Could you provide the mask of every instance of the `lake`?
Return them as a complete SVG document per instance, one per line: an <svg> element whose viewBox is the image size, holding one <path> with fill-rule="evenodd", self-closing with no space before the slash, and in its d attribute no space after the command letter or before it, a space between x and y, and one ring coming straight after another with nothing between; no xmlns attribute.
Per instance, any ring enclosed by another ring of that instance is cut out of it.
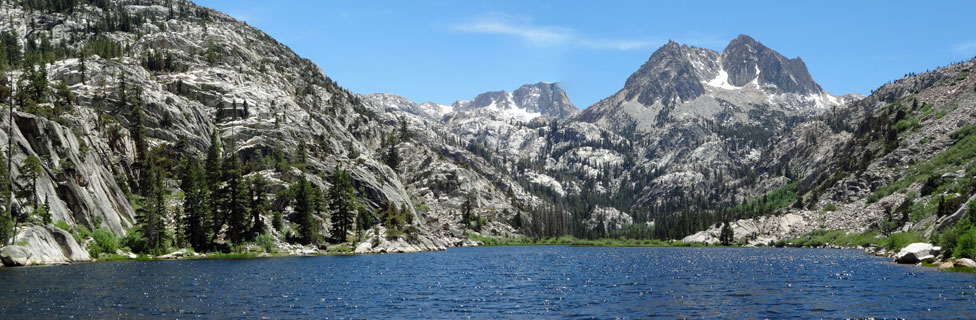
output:
<svg viewBox="0 0 976 320"><path fill-rule="evenodd" d="M940 272L935 269L893 264L887 260L852 250L749 248L631 248L527 246L453 248L443 252L404 254L267 258L261 259L89 263L48 267L0 268L0 318L171 318L638 318L859 318L863 317L970 318L976 311L976 275Z"/></svg>

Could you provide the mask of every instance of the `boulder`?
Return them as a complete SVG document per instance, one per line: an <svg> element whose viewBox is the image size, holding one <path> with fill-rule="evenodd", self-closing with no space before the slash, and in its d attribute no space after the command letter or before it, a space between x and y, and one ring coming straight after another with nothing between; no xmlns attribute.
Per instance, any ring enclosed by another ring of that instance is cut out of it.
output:
<svg viewBox="0 0 976 320"><path fill-rule="evenodd" d="M123 250L119 249L114 252L119 255L127 257L130 259L137 259L138 257L137 255L131 252L127 252Z"/></svg>
<svg viewBox="0 0 976 320"><path fill-rule="evenodd" d="M0 252L0 258L4 266L24 266L32 264L30 258L32 253L25 247L16 245L12 245L3 248Z"/></svg>
<svg viewBox="0 0 976 320"><path fill-rule="evenodd" d="M976 261L966 258L962 258L958 259L953 262L953 266L961 267L976 268Z"/></svg>
<svg viewBox="0 0 976 320"><path fill-rule="evenodd" d="M163 255L156 258L163 259L180 259L184 257L184 251L182 250L178 250L180 251L175 251L169 254Z"/></svg>
<svg viewBox="0 0 976 320"><path fill-rule="evenodd" d="M934 261L934 256L942 249L940 248L928 243L912 243L899 251L895 256L894 261L901 264L914 264L923 261L922 259L928 259L931 255L931 261Z"/></svg>
<svg viewBox="0 0 976 320"><path fill-rule="evenodd" d="M367 253L371 252L372 248L372 243L368 241L366 241L361 243L355 248L354 253L359 254Z"/></svg>
<svg viewBox="0 0 976 320"><path fill-rule="evenodd" d="M69 233L56 227L50 226L36 226L25 229L16 236L14 241L16 245L7 246L0 250L0 258L5 266L23 266L43 264L62 264L74 262L86 262L91 261L89 253L77 243Z"/></svg>
<svg viewBox="0 0 976 320"><path fill-rule="evenodd" d="M952 268L954 266L954 262L950 262L946 261L948 262L944 262L938 265L938 269L943 270Z"/></svg>

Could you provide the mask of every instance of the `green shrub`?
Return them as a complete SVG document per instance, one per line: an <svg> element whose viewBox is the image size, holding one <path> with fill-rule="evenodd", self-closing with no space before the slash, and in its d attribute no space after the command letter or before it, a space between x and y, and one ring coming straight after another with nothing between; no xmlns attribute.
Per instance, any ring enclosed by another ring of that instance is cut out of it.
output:
<svg viewBox="0 0 976 320"><path fill-rule="evenodd" d="M908 121L904 120L899 120L896 124L894 128L896 130L899 132L903 131L912 127L912 123Z"/></svg>
<svg viewBox="0 0 976 320"><path fill-rule="evenodd" d="M964 127L950 134L950 137L954 139L960 139L976 134L976 125L971 125Z"/></svg>
<svg viewBox="0 0 976 320"><path fill-rule="evenodd" d="M957 245L958 239L963 229L960 225L948 229L943 232L937 237L936 242L942 248L941 255L944 257L953 257L955 254L955 249Z"/></svg>
<svg viewBox="0 0 976 320"><path fill-rule="evenodd" d="M925 242L926 239L920 235L914 232L901 232L897 233L894 233L888 236L888 238L884 240L883 246L889 250L898 251L912 243L921 242Z"/></svg>
<svg viewBox="0 0 976 320"><path fill-rule="evenodd" d="M825 206L825 211L830 212L836 211L837 209L836 205L834 203L830 203Z"/></svg>
<svg viewBox="0 0 976 320"><path fill-rule="evenodd" d="M389 240L395 240L399 238L404 232L398 229L392 228L388 228L386 231L386 238Z"/></svg>
<svg viewBox="0 0 976 320"><path fill-rule="evenodd" d="M46 207L47 206L39 206L34 210L33 214L40 218L42 223L46 225L46 224L50 224L52 221L52 216Z"/></svg>
<svg viewBox="0 0 976 320"><path fill-rule="evenodd" d="M146 253L148 249L147 244L141 232L137 229L132 229L121 239L120 244L121 246L127 248L131 251L135 253Z"/></svg>
<svg viewBox="0 0 976 320"><path fill-rule="evenodd" d="M336 246L328 248L327 252L331 253L342 254L352 253L353 252L353 248L343 245L339 245L341 246Z"/></svg>
<svg viewBox="0 0 976 320"><path fill-rule="evenodd" d="M94 240L89 251L93 257L98 258L101 253L113 254L119 249L119 239L110 231L104 228L99 228L92 233L92 237Z"/></svg>
<svg viewBox="0 0 976 320"><path fill-rule="evenodd" d="M270 234L266 233L261 235L256 238L256 243L267 253L272 253L275 247L275 242L273 237Z"/></svg>
<svg viewBox="0 0 976 320"><path fill-rule="evenodd" d="M60 220L55 223L55 227L66 231L70 231L71 229L71 227L65 221L61 220Z"/></svg>
<svg viewBox="0 0 976 320"><path fill-rule="evenodd" d="M954 255L958 257L976 258L976 228L970 228L959 236L954 249Z"/></svg>

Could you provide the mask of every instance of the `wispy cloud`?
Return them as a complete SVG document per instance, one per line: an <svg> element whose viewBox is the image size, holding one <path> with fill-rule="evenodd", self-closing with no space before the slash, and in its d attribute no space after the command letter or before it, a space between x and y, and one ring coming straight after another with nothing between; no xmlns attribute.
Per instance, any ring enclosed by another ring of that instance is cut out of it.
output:
<svg viewBox="0 0 976 320"><path fill-rule="evenodd" d="M466 23L453 25L452 30L463 32L503 35L518 37L528 44L535 46L574 46L593 49L630 50L645 48L659 42L643 39L610 39L584 36L572 28L552 26L533 25L529 19L500 14L491 14Z"/></svg>
<svg viewBox="0 0 976 320"><path fill-rule="evenodd" d="M961 54L971 54L976 53L976 41L970 41L968 42L964 42L958 43L953 46L954 51Z"/></svg>

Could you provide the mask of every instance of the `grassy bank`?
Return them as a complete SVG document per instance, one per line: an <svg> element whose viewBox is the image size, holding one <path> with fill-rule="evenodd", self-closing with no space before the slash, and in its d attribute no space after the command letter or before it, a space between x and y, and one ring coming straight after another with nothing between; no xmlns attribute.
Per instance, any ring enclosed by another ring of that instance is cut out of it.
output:
<svg viewBox="0 0 976 320"><path fill-rule="evenodd" d="M791 239L779 240L774 245L778 247L813 247L836 246L852 248L875 246L882 247L891 251L897 251L914 242L928 242L921 234L914 232L904 232L894 233L885 238L879 238L877 232L867 232L863 233L849 232L842 230L816 230L799 237Z"/></svg>
<svg viewBox="0 0 976 320"><path fill-rule="evenodd" d="M678 241L670 242L659 240L649 240L618 238L611 238L588 240L590 239L580 239L570 236L542 238L532 237L505 238L491 237L485 237L473 234L468 234L469 238L475 241L479 241L486 246L513 246L536 245L556 245L577 246L600 247L703 247L708 245L697 243L686 243Z"/></svg>

